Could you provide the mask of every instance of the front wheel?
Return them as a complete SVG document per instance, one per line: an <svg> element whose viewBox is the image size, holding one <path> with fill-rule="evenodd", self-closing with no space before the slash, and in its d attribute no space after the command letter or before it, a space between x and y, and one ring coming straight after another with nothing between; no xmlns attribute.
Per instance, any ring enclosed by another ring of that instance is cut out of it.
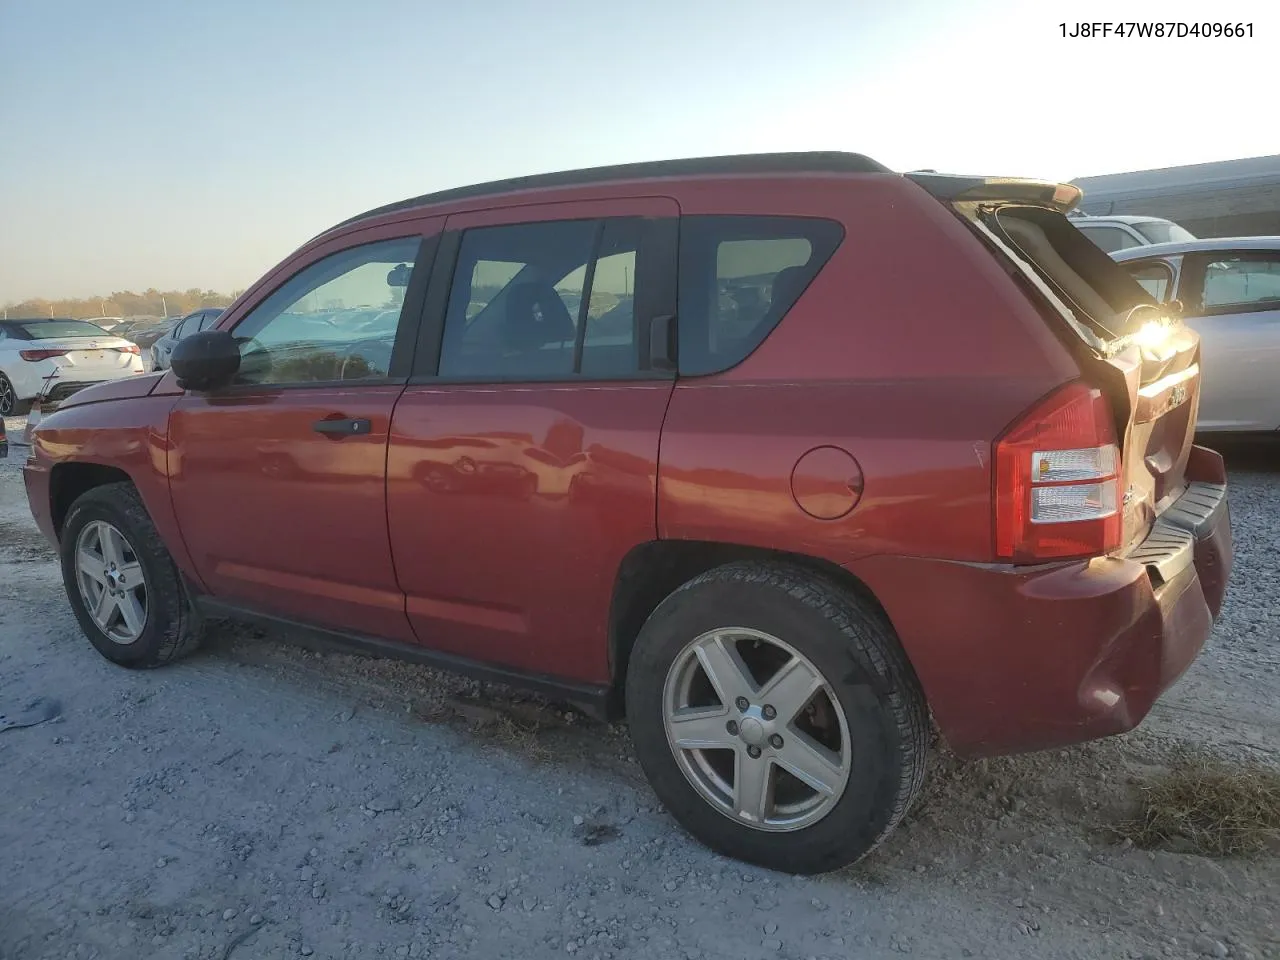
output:
<svg viewBox="0 0 1280 960"><path fill-rule="evenodd" d="M86 636L103 657L126 667L156 667L194 651L201 639L201 622L192 605L180 575L133 485L122 481L94 488L80 496L70 507L60 536L64 585L73 610Z"/></svg>
<svg viewBox="0 0 1280 960"><path fill-rule="evenodd" d="M627 712L639 759L656 793L675 818L698 839L725 855L789 873L810 874L836 869L862 858L885 838L903 817L923 782L929 718L917 681L888 623L875 607L832 581L799 568L779 564L741 563L714 569L687 583L662 602L641 630L629 665L626 686Z"/></svg>
<svg viewBox="0 0 1280 960"><path fill-rule="evenodd" d="M0 417L19 416L28 411L31 403L22 401L18 398L16 390L6 374L0 373Z"/></svg>

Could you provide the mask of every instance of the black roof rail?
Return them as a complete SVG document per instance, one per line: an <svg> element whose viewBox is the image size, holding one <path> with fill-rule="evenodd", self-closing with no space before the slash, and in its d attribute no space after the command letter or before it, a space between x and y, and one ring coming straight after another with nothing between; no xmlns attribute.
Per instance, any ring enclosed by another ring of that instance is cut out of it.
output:
<svg viewBox="0 0 1280 960"><path fill-rule="evenodd" d="M529 190L584 185L617 181L714 175L758 175L796 173L893 173L890 169L864 155L838 151L807 151L735 155L640 162L524 176L437 191L375 208L341 222L325 232L381 215L433 204Z"/></svg>

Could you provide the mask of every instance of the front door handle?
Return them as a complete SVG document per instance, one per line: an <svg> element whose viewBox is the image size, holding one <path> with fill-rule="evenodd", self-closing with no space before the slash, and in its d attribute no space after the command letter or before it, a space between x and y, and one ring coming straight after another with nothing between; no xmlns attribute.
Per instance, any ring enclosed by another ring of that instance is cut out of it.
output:
<svg viewBox="0 0 1280 960"><path fill-rule="evenodd" d="M342 418L340 419L323 419L314 423L313 428L316 432L328 435L343 436L362 435L371 433L371 420L361 418L355 419Z"/></svg>

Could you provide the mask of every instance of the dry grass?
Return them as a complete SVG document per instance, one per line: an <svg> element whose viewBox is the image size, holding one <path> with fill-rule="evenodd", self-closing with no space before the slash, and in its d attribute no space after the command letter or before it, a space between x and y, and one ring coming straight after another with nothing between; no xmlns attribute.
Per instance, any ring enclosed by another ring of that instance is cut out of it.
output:
<svg viewBox="0 0 1280 960"><path fill-rule="evenodd" d="M1246 769L1201 762L1180 766L1142 787L1139 815L1112 828L1117 835L1144 849L1168 849L1217 857L1244 856L1280 851L1280 771L1262 768Z"/></svg>

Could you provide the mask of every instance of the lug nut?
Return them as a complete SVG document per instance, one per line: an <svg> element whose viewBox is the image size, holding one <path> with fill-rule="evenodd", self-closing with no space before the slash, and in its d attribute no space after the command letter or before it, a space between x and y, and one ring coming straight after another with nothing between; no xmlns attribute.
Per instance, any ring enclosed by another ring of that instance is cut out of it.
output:
<svg viewBox="0 0 1280 960"><path fill-rule="evenodd" d="M761 751L759 747L753 745L748 747L748 753L751 758L755 759L761 757Z"/></svg>
<svg viewBox="0 0 1280 960"><path fill-rule="evenodd" d="M762 712L764 717L769 720L776 718L776 710L772 705L766 704L763 708Z"/></svg>
<svg viewBox="0 0 1280 960"><path fill-rule="evenodd" d="M770 738L770 744L773 748L778 749L782 748L784 743L783 738L777 734L773 734Z"/></svg>
<svg viewBox="0 0 1280 960"><path fill-rule="evenodd" d="M736 736L739 731L738 725L735 721L731 720L726 723L726 729L729 734Z"/></svg>
<svg viewBox="0 0 1280 960"><path fill-rule="evenodd" d="M744 711L748 709L749 705L747 698L743 697L738 697L735 702L736 706L740 711Z"/></svg>

